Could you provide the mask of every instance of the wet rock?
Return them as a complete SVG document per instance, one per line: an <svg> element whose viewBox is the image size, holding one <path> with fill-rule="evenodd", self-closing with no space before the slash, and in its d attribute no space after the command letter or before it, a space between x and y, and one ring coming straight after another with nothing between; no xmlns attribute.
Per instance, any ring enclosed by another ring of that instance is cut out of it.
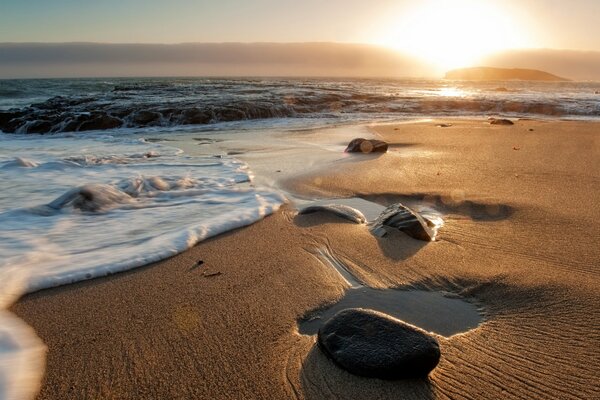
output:
<svg viewBox="0 0 600 400"><path fill-rule="evenodd" d="M217 111L216 116L217 120L222 121L234 121L247 119L247 114L242 110L231 107L229 108L222 108Z"/></svg>
<svg viewBox="0 0 600 400"><path fill-rule="evenodd" d="M493 118L491 119L490 120L490 124L495 125L514 125L514 124L511 120L507 119L499 119Z"/></svg>
<svg viewBox="0 0 600 400"><path fill-rule="evenodd" d="M381 237L387 235L384 227L389 227L397 229L418 240L429 241L435 240L436 232L431 222L412 210L400 203L389 206L383 211L374 223L371 229L374 234Z"/></svg>
<svg viewBox="0 0 600 400"><path fill-rule="evenodd" d="M20 112L4 111L0 111L0 130L6 131L5 129L8 125L10 121L16 118L22 117L24 113Z"/></svg>
<svg viewBox="0 0 600 400"><path fill-rule="evenodd" d="M322 205L316 205L308 206L298 211L300 215L313 213L320 212L324 212L331 213L338 216L356 223L358 224L362 224L366 222L366 219L362 212L352 207L344 205L338 204L324 204Z"/></svg>
<svg viewBox="0 0 600 400"><path fill-rule="evenodd" d="M388 145L385 141L370 139L372 140L368 140L363 138L356 138L350 142L344 152L356 152L365 153L380 152L385 153L388 149Z"/></svg>
<svg viewBox="0 0 600 400"><path fill-rule="evenodd" d="M78 131L97 130L102 130L118 128L122 125L122 121L120 119L107 115L98 115L93 117L89 120L82 123L79 127Z"/></svg>
<svg viewBox="0 0 600 400"><path fill-rule="evenodd" d="M318 331L318 344L322 351L339 366L349 372L360 376L392 380L426 377L438 364L440 357L440 349L437 340L424 331L418 328L374 310L356 309L341 310Z"/></svg>
<svg viewBox="0 0 600 400"><path fill-rule="evenodd" d="M181 118L180 123L185 124L192 124L190 125L199 124L207 124L215 117L211 113L198 109L194 108L192 109L187 109L181 114ZM173 113L170 114L173 115Z"/></svg>
<svg viewBox="0 0 600 400"><path fill-rule="evenodd" d="M81 114L79 115L70 117L65 120L66 121L62 129L63 132L69 132L78 131L80 126L86 121L90 121L90 116L87 114Z"/></svg>
<svg viewBox="0 0 600 400"><path fill-rule="evenodd" d="M30 124L26 125L26 132L23 133L36 133L41 134L50 132L53 126L49 121L35 121Z"/></svg>
<svg viewBox="0 0 600 400"><path fill-rule="evenodd" d="M7 133L13 133L23 122L21 119L25 113L16 111L14 112L9 110L9 111L0 112L0 130Z"/></svg>
<svg viewBox="0 0 600 400"><path fill-rule="evenodd" d="M131 119L133 123L137 125L146 126L160 121L161 117L161 114L157 112L144 110L134 112L131 116Z"/></svg>

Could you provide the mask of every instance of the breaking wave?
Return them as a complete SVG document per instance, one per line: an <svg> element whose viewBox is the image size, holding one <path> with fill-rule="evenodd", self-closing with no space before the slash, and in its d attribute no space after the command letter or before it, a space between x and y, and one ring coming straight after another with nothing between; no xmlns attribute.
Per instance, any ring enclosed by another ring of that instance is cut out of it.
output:
<svg viewBox="0 0 600 400"><path fill-rule="evenodd" d="M579 83L501 82L506 86L498 87L498 82L474 84L440 81L380 81L358 80L352 81L292 80L154 79L130 79L99 83L96 79L78 82L77 91L69 90L68 79L63 89L55 82L53 86L58 95L43 101L33 101L48 93L35 85L43 86L43 82L24 81L13 107L0 111L0 130L9 133L45 133L153 127L170 127L190 125L202 125L233 121L279 118L384 118L421 116L503 114L518 116L533 115L568 117L600 117L600 104L597 93L599 85ZM23 106L23 93L29 90L33 102ZM10 104L9 100L3 99L2 105Z"/></svg>

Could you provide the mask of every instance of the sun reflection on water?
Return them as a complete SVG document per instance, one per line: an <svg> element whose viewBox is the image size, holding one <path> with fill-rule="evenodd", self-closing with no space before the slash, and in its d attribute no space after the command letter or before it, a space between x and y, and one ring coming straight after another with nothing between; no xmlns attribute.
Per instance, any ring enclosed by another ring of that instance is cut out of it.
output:
<svg viewBox="0 0 600 400"><path fill-rule="evenodd" d="M437 91L436 95L443 97L465 97L467 96L467 92L465 90L455 87L442 87Z"/></svg>

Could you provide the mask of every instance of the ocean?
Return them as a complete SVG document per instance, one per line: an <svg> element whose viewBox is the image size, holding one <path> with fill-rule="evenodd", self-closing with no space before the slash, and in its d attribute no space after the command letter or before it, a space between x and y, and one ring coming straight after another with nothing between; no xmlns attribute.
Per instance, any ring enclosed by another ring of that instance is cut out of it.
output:
<svg viewBox="0 0 600 400"><path fill-rule="evenodd" d="M423 80L228 79L178 78L0 80L0 155L0 249L0 272L17 269L27 282L24 290L28 292L109 274L142 265L171 256L210 236L254 222L277 209L284 202L284 195L273 189L252 185L252 173L244 163L227 154L189 155L168 143L169 134L210 132L212 140L233 130L246 130L259 143L262 133L271 130L301 129L375 121L389 121L437 116L489 116L585 119L600 118L600 84L580 82L495 82L475 83Z"/></svg>
<svg viewBox="0 0 600 400"><path fill-rule="evenodd" d="M0 80L0 262L0 397L27 396L16 389L34 392L43 372L45 348L29 327L4 309L24 293L107 275L170 257L209 237L250 224L277 210L287 198L275 185L264 185L236 155L210 145L227 140L242 132L246 145L251 141L258 148L271 146L276 131L279 147L288 132L338 126L344 131L348 125L370 122L387 122L435 117L515 117L581 119L600 119L600 84L581 82L540 83L528 82L497 82L475 83L423 80L233 79L176 78L134 79L99 79ZM188 136L195 149L206 147L206 151L185 151L171 138ZM343 145L326 147L327 152L341 153ZM309 155L295 163L301 169Z"/></svg>

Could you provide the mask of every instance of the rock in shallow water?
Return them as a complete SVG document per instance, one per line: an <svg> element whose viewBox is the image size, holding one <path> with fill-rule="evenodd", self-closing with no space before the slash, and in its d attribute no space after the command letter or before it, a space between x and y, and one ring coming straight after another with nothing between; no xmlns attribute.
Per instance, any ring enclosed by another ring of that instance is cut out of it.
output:
<svg viewBox="0 0 600 400"><path fill-rule="evenodd" d="M362 212L352 207L340 204L323 204L319 205L313 205L306 207L297 212L301 215L314 213L319 212L325 212L330 213L359 224L364 224L366 221L366 219Z"/></svg>
<svg viewBox="0 0 600 400"><path fill-rule="evenodd" d="M384 314L372 310L358 309L346 309L338 313L321 328L318 333L318 343L323 352L342 368L356 375L390 380L426 377L438 364L440 357L439 345L436 339L420 329Z"/></svg>
<svg viewBox="0 0 600 400"><path fill-rule="evenodd" d="M384 226L395 228L418 240L429 241L435 240L436 230L432 227L432 223L402 204L398 203L389 206L385 209L374 223L371 229L374 234L381 237L385 236L386 232Z"/></svg>
<svg viewBox="0 0 600 400"><path fill-rule="evenodd" d="M491 119L490 120L490 124L495 125L514 125L514 124L511 120L507 119L499 119L493 118Z"/></svg>
<svg viewBox="0 0 600 400"><path fill-rule="evenodd" d="M362 138L354 139L350 142L344 152L356 152L365 153L380 152L385 153L388 149L388 145L386 142L379 140L369 140Z"/></svg>

